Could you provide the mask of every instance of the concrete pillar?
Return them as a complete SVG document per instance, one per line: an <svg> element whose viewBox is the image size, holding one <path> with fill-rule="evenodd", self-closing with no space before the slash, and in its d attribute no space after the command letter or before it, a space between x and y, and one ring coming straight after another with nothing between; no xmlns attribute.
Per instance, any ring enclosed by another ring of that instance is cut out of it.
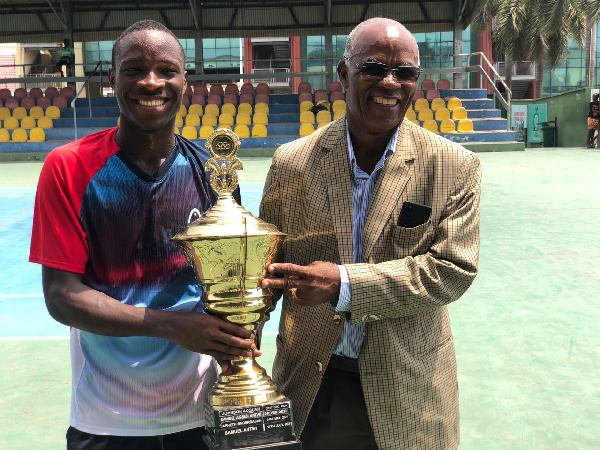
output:
<svg viewBox="0 0 600 450"><path fill-rule="evenodd" d="M462 32L463 18L461 9L465 0L453 0L453 54L456 55L462 53L463 47ZM461 89L463 85L463 78L462 73L454 73L453 80L454 89ZM463 65L462 57L456 56L454 58L454 67L462 67Z"/></svg>

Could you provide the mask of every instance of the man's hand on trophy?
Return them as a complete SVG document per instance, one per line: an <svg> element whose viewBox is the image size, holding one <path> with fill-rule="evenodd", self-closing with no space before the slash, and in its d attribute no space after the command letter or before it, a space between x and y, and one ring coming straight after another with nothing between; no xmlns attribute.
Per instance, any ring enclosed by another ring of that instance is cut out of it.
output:
<svg viewBox="0 0 600 450"><path fill-rule="evenodd" d="M290 294L293 301L298 304L312 306L338 299L341 285L339 270L336 264L320 261L316 261L306 266L302 266L288 263L276 263L269 266L268 273L271 277L263 279L261 283L261 287L266 288L287 290ZM283 275L283 278L274 278L278 275Z"/></svg>

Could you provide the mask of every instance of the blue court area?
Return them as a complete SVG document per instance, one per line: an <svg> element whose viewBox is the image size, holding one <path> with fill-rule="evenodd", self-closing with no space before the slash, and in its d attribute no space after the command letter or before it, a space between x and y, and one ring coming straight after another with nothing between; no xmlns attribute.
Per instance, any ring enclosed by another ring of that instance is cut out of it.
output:
<svg viewBox="0 0 600 450"><path fill-rule="evenodd" d="M42 292L41 275L41 266L28 262L29 249L35 196L35 188L0 188L0 259L2 266L0 273L0 338L30 338L69 337L69 328L51 319L46 309ZM257 217L263 184L259 183L241 184L243 206ZM275 310L265 328L266 333L276 332L279 319L279 312Z"/></svg>

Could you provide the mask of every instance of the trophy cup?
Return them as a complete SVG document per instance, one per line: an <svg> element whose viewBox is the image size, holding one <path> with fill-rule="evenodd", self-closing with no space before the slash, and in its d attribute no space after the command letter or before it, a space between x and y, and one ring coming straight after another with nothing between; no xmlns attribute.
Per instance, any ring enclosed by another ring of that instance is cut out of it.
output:
<svg viewBox="0 0 600 450"><path fill-rule="evenodd" d="M199 218L172 238L182 249L203 288L203 301L206 313L216 316L255 332L271 304L271 295L260 287L260 279L264 278L268 265L274 261L285 236L273 225L256 218L237 203L232 195L238 184L237 169L242 169L242 163L237 157L241 142L231 130L218 129L208 137L206 146L211 156L204 169L211 173L209 182L218 195L217 203ZM240 449L277 449L294 450L303 448L294 433L290 400L279 393L275 384L251 355L233 360L229 371L221 374L209 394L205 407L207 435L204 439L209 448L217 450Z"/></svg>

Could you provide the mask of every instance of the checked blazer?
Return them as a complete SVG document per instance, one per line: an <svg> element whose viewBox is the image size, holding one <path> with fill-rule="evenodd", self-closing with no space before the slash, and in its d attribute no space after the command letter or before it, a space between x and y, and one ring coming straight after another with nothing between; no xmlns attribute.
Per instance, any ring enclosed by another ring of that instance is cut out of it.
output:
<svg viewBox="0 0 600 450"><path fill-rule="evenodd" d="M366 219L363 238L363 263L353 264L351 172L346 134L346 118L342 117L308 136L282 146L276 151L267 177L260 209L261 219L274 224L287 235L279 261L305 265L317 260L346 265L350 281L352 310L349 320L353 323L366 322L365 338L359 358L360 378L371 423L379 449L455 449L459 443L459 421L457 371L452 333L446 305L462 295L476 277L479 248L479 205L481 176L479 160L474 154L405 120L401 123L395 154L388 159L377 180ZM283 393L291 398L296 429L301 434L329 360L340 334L346 316L337 312L329 303L313 307L295 305L285 292L283 299L273 377ZM398 225L400 211L405 200L432 207L429 221L413 228L404 228Z"/></svg>

